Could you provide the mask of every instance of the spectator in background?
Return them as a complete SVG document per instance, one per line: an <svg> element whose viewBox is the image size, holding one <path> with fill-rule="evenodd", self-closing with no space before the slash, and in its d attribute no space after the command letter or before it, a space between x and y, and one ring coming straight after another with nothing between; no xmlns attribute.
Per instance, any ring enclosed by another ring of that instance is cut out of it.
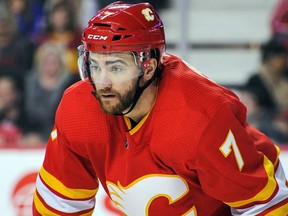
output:
<svg viewBox="0 0 288 216"><path fill-rule="evenodd" d="M87 24L92 16L96 13L95 12L99 10L99 0L84 0L86 1L81 1L79 5L78 6L78 20L80 29L84 29L87 25Z"/></svg>
<svg viewBox="0 0 288 216"><path fill-rule="evenodd" d="M23 89L23 83L24 77L26 72L31 69L34 49L33 45L28 39L25 35L19 35L16 23L13 17L8 10L7 5L0 3L0 57L1 55L0 62L0 75L5 75L12 76L17 82L17 86L21 89Z"/></svg>
<svg viewBox="0 0 288 216"><path fill-rule="evenodd" d="M288 109L288 80L284 73L287 69L287 62L288 52L284 45L274 38L273 38L261 47L262 59L261 65L257 72L250 77L244 87L246 91L249 91L251 95L255 100L255 106L258 107L256 112L253 112L253 118L261 121L257 123L257 127L271 137L273 133L274 140L280 142L288 142L288 121L285 116L287 115ZM271 129L271 124L270 126L265 123L265 119L273 122L272 124L276 129L276 131ZM247 106L248 112L249 114L249 106Z"/></svg>
<svg viewBox="0 0 288 216"><path fill-rule="evenodd" d="M288 110L288 79L284 75L287 68L287 60L288 54L287 50L283 45L273 38L261 47L262 61L261 65L257 72L252 75L248 80L246 84L246 87L252 90L256 95L259 100L260 105L265 107L266 109L283 112Z"/></svg>
<svg viewBox="0 0 288 216"><path fill-rule="evenodd" d="M46 0L36 0L38 1L32 0L8 0L8 4L10 13L14 17L18 27L20 33L25 35L29 37L33 37L34 34L38 34L40 31L42 27L43 23L43 5L45 1Z"/></svg>
<svg viewBox="0 0 288 216"><path fill-rule="evenodd" d="M12 146L19 145L21 142L23 134L23 130L25 126L25 122L23 113L21 107L21 100L22 98L15 81L12 77L6 76L0 76L0 146Z"/></svg>
<svg viewBox="0 0 288 216"><path fill-rule="evenodd" d="M278 0L278 1L273 11L270 24L271 24L271 27L272 35L277 35L282 34L287 36L288 38L288 0ZM288 43L287 46L288 48Z"/></svg>
<svg viewBox="0 0 288 216"><path fill-rule="evenodd" d="M47 18L44 31L40 38L38 38L38 45L48 41L61 44L65 49L64 57L66 66L69 72L71 72L78 77L78 72L77 59L78 57L77 48L81 42L81 34L80 30L78 26L77 16L75 16L75 11L73 7L69 1L61 0L63 1L55 1L55 4L50 5L51 9L48 11Z"/></svg>
<svg viewBox="0 0 288 216"><path fill-rule="evenodd" d="M237 92L240 100L244 103L247 109L247 121L254 127L258 129L273 140L277 144L281 145L284 144L288 144L288 137L286 125L287 123L285 119L279 119L277 113L272 113L260 105L257 95L250 89L244 87Z"/></svg>
<svg viewBox="0 0 288 216"><path fill-rule="evenodd" d="M285 46L288 51L288 0L278 0L277 4L276 4L274 9L272 13L270 25L271 27L271 33L273 37L277 38L277 40ZM287 68L285 75L288 77L288 70ZM288 63L288 58L287 61Z"/></svg>
<svg viewBox="0 0 288 216"><path fill-rule="evenodd" d="M64 58L65 48L59 44L50 42L47 42L40 46L37 51L35 57L35 68L27 77L25 84L25 112L30 124L30 134L33 134L33 141L37 140L38 135L38 142L46 141L53 126L54 118L54 113L64 90L66 88L74 81L73 75L67 71Z"/></svg>

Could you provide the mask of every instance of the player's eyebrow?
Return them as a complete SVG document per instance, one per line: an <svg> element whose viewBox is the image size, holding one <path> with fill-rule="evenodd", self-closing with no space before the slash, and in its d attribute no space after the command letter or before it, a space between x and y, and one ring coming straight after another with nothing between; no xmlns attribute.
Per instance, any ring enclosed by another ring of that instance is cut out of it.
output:
<svg viewBox="0 0 288 216"><path fill-rule="evenodd" d="M126 62L121 59L116 59L118 60L110 60L105 62L105 65L109 65L117 63L121 63L125 65L128 65ZM99 62L93 59L90 59L90 61L98 65L99 63Z"/></svg>

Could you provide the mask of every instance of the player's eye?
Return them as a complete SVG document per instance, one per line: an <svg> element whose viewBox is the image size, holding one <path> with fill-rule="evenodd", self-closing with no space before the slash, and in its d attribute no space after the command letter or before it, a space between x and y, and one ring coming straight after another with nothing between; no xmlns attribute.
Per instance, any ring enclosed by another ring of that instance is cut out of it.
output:
<svg viewBox="0 0 288 216"><path fill-rule="evenodd" d="M90 68L91 72L95 73L100 72L101 72L101 68L99 66L95 65L91 65Z"/></svg>
<svg viewBox="0 0 288 216"><path fill-rule="evenodd" d="M116 66L111 66L110 71L113 73L121 73L123 70L124 69L120 66L114 65Z"/></svg>

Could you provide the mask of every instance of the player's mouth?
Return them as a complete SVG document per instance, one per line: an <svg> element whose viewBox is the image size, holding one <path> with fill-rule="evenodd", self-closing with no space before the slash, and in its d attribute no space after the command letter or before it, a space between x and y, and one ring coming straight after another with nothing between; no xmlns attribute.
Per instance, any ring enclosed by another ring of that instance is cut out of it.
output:
<svg viewBox="0 0 288 216"><path fill-rule="evenodd" d="M101 96L101 100L105 101L110 100L112 100L116 98L116 95L112 94L101 94L100 98Z"/></svg>

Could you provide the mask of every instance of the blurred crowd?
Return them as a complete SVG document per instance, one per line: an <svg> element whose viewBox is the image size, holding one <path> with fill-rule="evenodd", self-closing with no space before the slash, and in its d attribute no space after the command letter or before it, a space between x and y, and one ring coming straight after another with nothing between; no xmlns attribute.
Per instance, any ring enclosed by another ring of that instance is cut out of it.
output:
<svg viewBox="0 0 288 216"><path fill-rule="evenodd" d="M77 48L81 43L81 32L91 17L95 14L97 10L113 2L112 0L0 0L0 146L13 146L17 145L26 146L44 145L48 138L53 125L55 112L64 91L71 84L79 80L77 61L78 56ZM158 10L168 6L168 1L164 0L154 0L152 1L146 1L154 5ZM124 2L131 3L136 3L142 1L133 0Z"/></svg>
<svg viewBox="0 0 288 216"><path fill-rule="evenodd" d="M259 67L256 71L252 71L245 84L239 88L240 98L247 108L248 122L274 140L275 143L281 145L288 145L288 0L279 0L272 13L270 23L271 31L271 35L267 42L262 44L259 50L261 58L259 63Z"/></svg>
<svg viewBox="0 0 288 216"><path fill-rule="evenodd" d="M26 146L45 145L53 125L55 112L64 91L71 84L79 80L77 64L77 48L81 43L81 31L98 9L110 4L114 0L0 0L0 146L12 146L19 145ZM271 15L271 36L268 41L264 42L259 49L261 56L258 70L252 71L245 84L237 89L240 98L247 108L248 122L270 137L279 145L288 145L288 0L279 0ZM169 6L169 0L155 0L150 2L158 11ZM144 2L140 0L126 0L127 3Z"/></svg>

